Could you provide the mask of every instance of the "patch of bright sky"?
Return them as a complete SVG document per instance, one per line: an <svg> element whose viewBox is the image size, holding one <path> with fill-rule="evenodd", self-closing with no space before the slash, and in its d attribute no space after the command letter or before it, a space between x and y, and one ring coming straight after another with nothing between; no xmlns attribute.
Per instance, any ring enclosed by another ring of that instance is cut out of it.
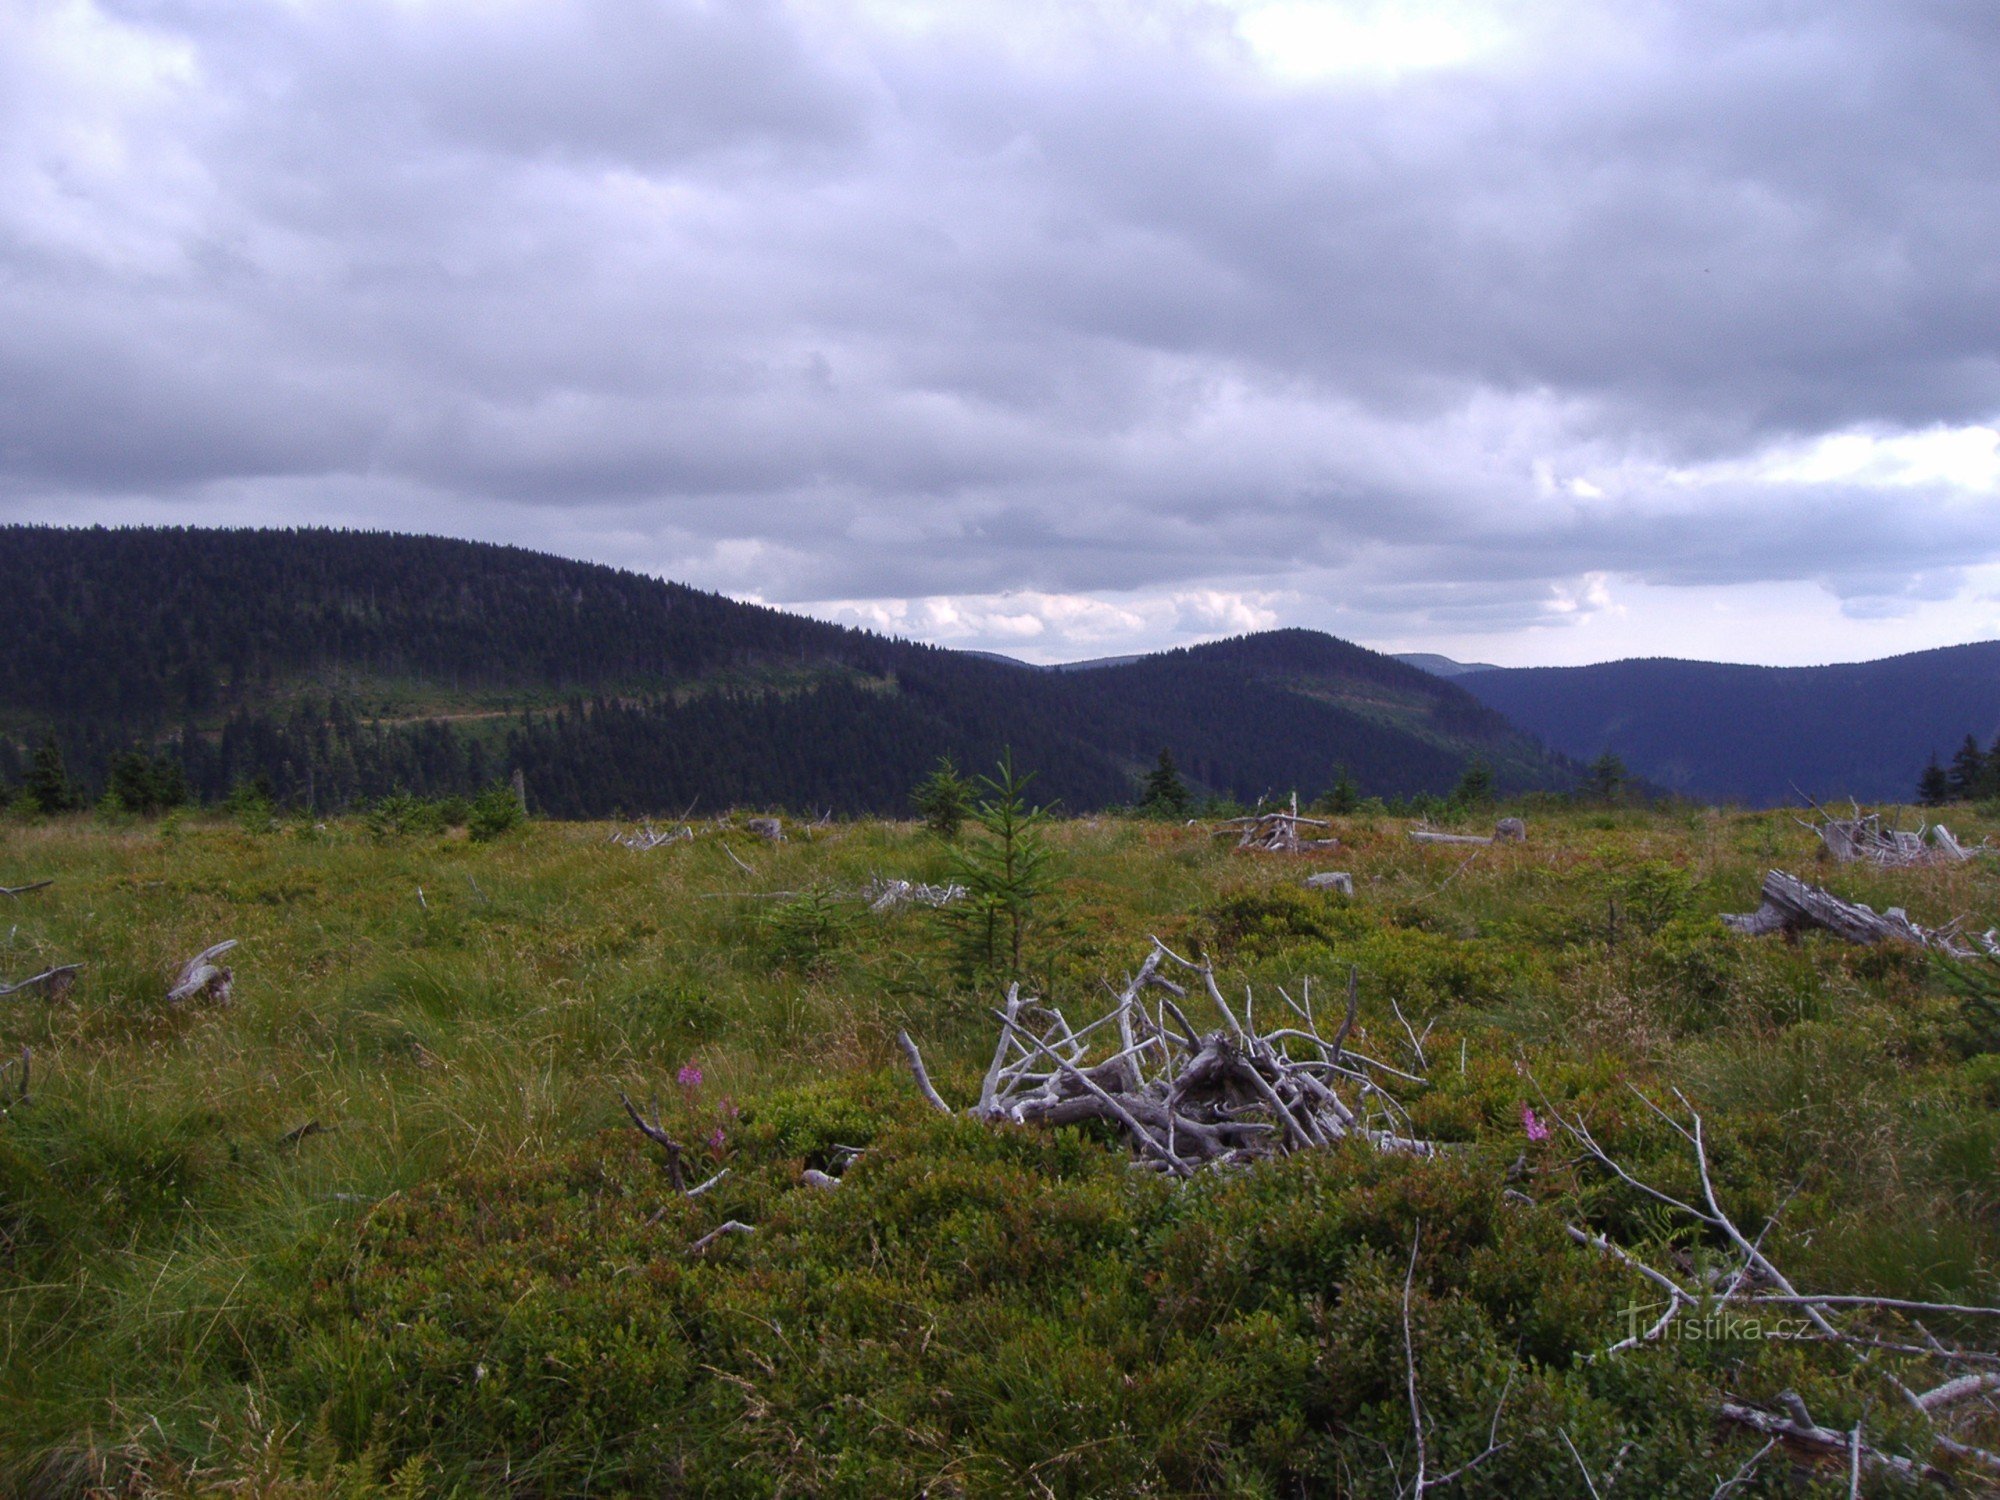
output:
<svg viewBox="0 0 2000 1500"><path fill-rule="evenodd" d="M1564 472L1545 459L1534 463L1531 470L1536 493L1543 498L1562 495L1589 500L1640 494L1648 489L1687 492L1717 487L1842 485L1893 488L1926 487L1960 491L1968 501L2000 500L2000 427L1977 424L1953 427L1941 425L1909 431L1851 430L1816 435L1739 458L1668 469L1641 461L1583 464Z"/></svg>
<svg viewBox="0 0 2000 1500"><path fill-rule="evenodd" d="M1335 3L1331 0L1229 0L1237 14L1236 31L1262 66L1284 79L1305 80L1357 75L1392 78L1409 73L1464 66L1503 49L1515 35L1514 7L1416 0L1365 0L1361 3Z"/></svg>
<svg viewBox="0 0 2000 1500"><path fill-rule="evenodd" d="M1855 482L1895 486L1942 484L1969 491L2000 495L2000 429L1977 425L1957 428L1940 426L1913 432L1885 434L1858 432L1832 433L1767 456L1751 467L1750 476L1778 482L1808 483Z"/></svg>
<svg viewBox="0 0 2000 1500"><path fill-rule="evenodd" d="M1095 656L1147 651L1275 628L1281 623L1280 594L1219 589L1191 589L1110 597L1029 591L906 599L836 600L791 607L823 619L947 646L995 651L1042 665Z"/></svg>
<svg viewBox="0 0 2000 1500"><path fill-rule="evenodd" d="M1361 642L1387 652L1422 650L1504 666L1579 665L1629 658L1668 655L1688 659L1773 665L1813 665L1870 660L1906 652L2000 638L2000 565L1965 569L1959 587L1947 597L1898 600L1894 609L1851 610L1818 583L1807 581L1704 586L1652 586L1630 578L1597 574L1553 589L1544 627L1497 634L1425 632L1405 638L1384 635Z"/></svg>
<svg viewBox="0 0 2000 1500"><path fill-rule="evenodd" d="M909 36L982 32L1014 53L1029 52L1085 34L1218 45L1286 83L1349 78L1383 82L1412 74L1470 65L1505 51L1557 7L1554 0L1531 5L1521 0L792 0L795 11L833 22L856 19L887 34Z"/></svg>

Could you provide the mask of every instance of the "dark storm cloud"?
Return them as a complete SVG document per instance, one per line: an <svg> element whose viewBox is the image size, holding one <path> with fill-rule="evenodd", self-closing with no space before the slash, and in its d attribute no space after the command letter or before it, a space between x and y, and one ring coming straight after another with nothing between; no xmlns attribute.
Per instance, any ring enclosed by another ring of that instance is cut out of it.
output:
<svg viewBox="0 0 2000 1500"><path fill-rule="evenodd" d="M1286 82L1255 66L1219 11L949 7L920 27L858 11L680 0L515 4L34 4L0 26L0 392L0 491L14 515L330 520L580 540L603 556L777 599L1190 588L1217 578L1339 590L1401 618L1520 624L1560 581L1605 570L1669 586L1800 579L1822 583L1860 614L1930 597L2000 549L1990 492L1973 519L1952 486L1761 480L1754 461L1768 446L1830 432L1992 421L2000 402L2000 12L1967 3L1588 5L1521 12L1514 41L1453 67Z"/></svg>

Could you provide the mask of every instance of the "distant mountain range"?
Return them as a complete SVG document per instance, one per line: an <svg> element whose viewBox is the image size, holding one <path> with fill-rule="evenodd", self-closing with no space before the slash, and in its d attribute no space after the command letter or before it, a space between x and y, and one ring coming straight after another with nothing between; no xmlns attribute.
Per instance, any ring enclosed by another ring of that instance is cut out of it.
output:
<svg viewBox="0 0 2000 1500"><path fill-rule="evenodd" d="M1790 668L1732 665L1668 659L1634 659L1581 667L1459 670L1450 679L1563 754L1585 762L1609 750L1649 783L1701 799L1764 806L1796 801L1801 792L1818 800L1912 801L1918 776L1934 751L1947 759L1969 731L1987 746L2000 731L2000 640L1843 665Z"/></svg>
<svg viewBox="0 0 2000 1500"><path fill-rule="evenodd" d="M1401 653L1396 655L1397 660L1444 678L1451 679L1475 673L1497 670L1491 663L1464 663L1445 656L1433 653Z"/></svg>
<svg viewBox="0 0 2000 1500"><path fill-rule="evenodd" d="M1062 672L884 638L593 564L460 540L351 532L3 527L0 543L0 777L17 783L31 747L52 733L88 792L102 787L111 758L130 746L177 758L202 796L261 780L280 801L329 809L390 791L463 792L520 768L540 810L569 817L756 804L858 811L906 811L909 789L942 754L984 771L1007 746L1037 775L1036 794L1078 811L1127 800L1163 746L1198 791L1236 796L1321 791L1345 768L1368 794L1448 791L1473 756L1491 763L1503 788L1568 786L1576 771L1454 683L1328 635L1290 629Z"/></svg>

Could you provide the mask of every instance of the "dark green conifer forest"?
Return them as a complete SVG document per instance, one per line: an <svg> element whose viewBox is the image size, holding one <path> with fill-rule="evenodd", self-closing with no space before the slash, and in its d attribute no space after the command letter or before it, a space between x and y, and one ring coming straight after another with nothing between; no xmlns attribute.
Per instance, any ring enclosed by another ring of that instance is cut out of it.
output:
<svg viewBox="0 0 2000 1500"><path fill-rule="evenodd" d="M1131 801L1165 745L1194 794L1239 798L1330 785L1345 766L1368 794L1444 793L1477 755L1510 787L1562 784L1564 767L1460 689L1386 657L1314 632L1285 631L1166 653L1092 671L1053 672L878 636L724 598L648 577L517 549L435 538L326 531L11 528L0 529L0 626L15 646L0 658L0 775L13 797L95 801L111 790L137 811L260 785L281 807L323 813L391 794L466 795L521 770L537 814L577 818L753 803L842 812L907 811L909 790L942 756L983 769L1011 745L1047 797L1077 811ZM60 789L37 757L50 745L64 764Z"/></svg>

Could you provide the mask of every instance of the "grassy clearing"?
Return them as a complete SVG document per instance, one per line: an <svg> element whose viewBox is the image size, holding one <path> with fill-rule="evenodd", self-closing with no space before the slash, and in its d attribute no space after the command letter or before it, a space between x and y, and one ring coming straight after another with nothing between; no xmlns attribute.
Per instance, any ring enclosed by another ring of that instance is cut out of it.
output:
<svg viewBox="0 0 2000 1500"><path fill-rule="evenodd" d="M0 1121L0 1479L12 1494L1393 1494L1412 1464L1400 1328L1402 1273L1418 1224L1424 1245L1412 1308L1434 1467L1477 1452L1502 1389L1504 1450L1456 1494L1584 1494L1577 1461L1624 1493L1708 1495L1757 1445L1711 1422L1713 1396L1802 1390L1821 1417L1916 1441L1876 1367L1794 1344L1677 1342L1594 1363L1641 1289L1561 1234L1577 1216L1691 1266L1708 1247L1521 1128L1538 1087L1665 1183L1687 1177L1674 1143L1623 1085L1680 1086L1708 1113L1726 1196L1746 1223L1787 1203L1770 1243L1801 1285L1951 1300L2000 1301L2000 1069L1965 1033L1959 1005L1915 954L1730 938L1714 914L1752 908L1763 867L1811 868L1812 837L1783 814L1534 812L1529 844L1469 851L1412 846L1390 820L1345 819L1334 859L1239 856L1198 831L1105 819L1055 825L1063 893L1030 942L1033 982L1076 1014L1143 954L1148 933L1209 950L1236 984L1334 986L1354 962L1375 1048L1403 1053L1389 999L1430 1031L1431 1086L1413 1100L1416 1127L1459 1148L1430 1165L1336 1151L1178 1190L1136 1176L1092 1134L995 1131L926 1114L891 1060L898 1026L918 1034L945 1093L969 1100L991 1044L993 981L969 982L933 913L873 917L843 897L873 875L940 880L947 851L915 826L870 822L799 831L785 846L710 838L642 853L606 845L604 826L543 824L494 842L371 834L358 822L253 833L223 822L5 824L0 885L53 875L57 885L6 904L0 974L85 962L67 997L0 1000L0 1052L34 1049L34 1097ZM2000 872L1987 862L1947 871L1819 870L1839 893L1928 920L2000 914ZM616 1100L650 1097L733 1172L708 1198L677 1201ZM233 1006L174 1011L161 998L178 963L223 936L240 939ZM868 1147L837 1194L797 1187L836 1143ZM760 1227L695 1261L684 1246L728 1216ZM1353 870L1355 901L1299 890L1305 868ZM1796 1493L1777 1463L1736 1493Z"/></svg>

